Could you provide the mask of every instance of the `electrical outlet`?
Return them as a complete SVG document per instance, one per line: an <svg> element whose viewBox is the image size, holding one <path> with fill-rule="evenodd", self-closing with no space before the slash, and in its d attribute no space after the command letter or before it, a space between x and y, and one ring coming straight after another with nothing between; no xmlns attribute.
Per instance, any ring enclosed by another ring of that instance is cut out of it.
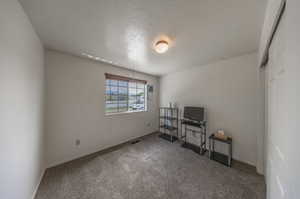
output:
<svg viewBox="0 0 300 199"><path fill-rule="evenodd" d="M149 121L147 124L147 127L150 127L151 125L151 123Z"/></svg>
<svg viewBox="0 0 300 199"><path fill-rule="evenodd" d="M81 145L80 144L80 140L78 139L76 139L75 144L77 146Z"/></svg>

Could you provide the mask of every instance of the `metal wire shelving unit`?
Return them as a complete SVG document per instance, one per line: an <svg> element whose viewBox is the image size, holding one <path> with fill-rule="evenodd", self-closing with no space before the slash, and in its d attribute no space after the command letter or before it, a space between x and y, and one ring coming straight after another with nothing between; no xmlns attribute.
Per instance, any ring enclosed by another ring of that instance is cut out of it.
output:
<svg viewBox="0 0 300 199"><path fill-rule="evenodd" d="M160 107L159 114L159 129L160 133L159 137L160 137L171 142L175 142L179 137L179 109L177 108L164 107Z"/></svg>

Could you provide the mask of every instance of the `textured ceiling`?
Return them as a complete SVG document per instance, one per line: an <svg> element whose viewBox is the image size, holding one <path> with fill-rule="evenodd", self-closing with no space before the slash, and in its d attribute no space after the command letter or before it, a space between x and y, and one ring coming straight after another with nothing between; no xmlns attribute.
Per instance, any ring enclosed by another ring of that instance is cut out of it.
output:
<svg viewBox="0 0 300 199"><path fill-rule="evenodd" d="M155 75L161 75L195 66L199 66L217 60L239 55L257 50L263 21L266 1L262 0L20 0L20 1L46 47L80 56L84 53L92 54L116 65ZM153 49L153 43L161 38L166 38L172 44L168 52L164 54L157 54Z"/></svg>

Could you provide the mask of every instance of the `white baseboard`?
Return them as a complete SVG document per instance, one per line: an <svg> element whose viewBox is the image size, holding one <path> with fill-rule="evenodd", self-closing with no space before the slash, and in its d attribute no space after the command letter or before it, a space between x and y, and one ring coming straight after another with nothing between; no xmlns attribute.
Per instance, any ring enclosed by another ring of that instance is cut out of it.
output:
<svg viewBox="0 0 300 199"><path fill-rule="evenodd" d="M43 169L39 178L39 180L33 192L31 199L35 199L38 189L41 183L41 182L46 170L46 168L43 168Z"/></svg>
<svg viewBox="0 0 300 199"><path fill-rule="evenodd" d="M96 150L91 151L81 154L79 154L73 157L70 157L60 160L49 163L47 163L46 169L58 166L68 162L76 160L89 155L95 153L108 149L112 147L117 147L115 146L121 145L132 140L133 140L144 137L145 136L150 135L157 132L158 131L154 131L154 132L143 134L145 135L140 135L131 137L124 140L119 141L118 143L109 145L107 146L101 147Z"/></svg>

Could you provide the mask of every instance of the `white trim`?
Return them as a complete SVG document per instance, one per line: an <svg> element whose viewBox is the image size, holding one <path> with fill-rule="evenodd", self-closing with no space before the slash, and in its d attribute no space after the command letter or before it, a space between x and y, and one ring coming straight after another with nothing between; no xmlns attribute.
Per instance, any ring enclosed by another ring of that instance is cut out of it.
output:
<svg viewBox="0 0 300 199"><path fill-rule="evenodd" d="M85 153L71 157L72 158L65 158L62 160L55 161L51 163L47 163L47 169L50 168L52 168L63 164L69 162L85 157L92 154L97 153L110 148L115 147L122 144L129 142L133 140L138 139L151 134L156 133L154 132L150 132L152 133L147 133L140 135L131 137L124 140L120 141L116 144L113 144L102 147L96 150Z"/></svg>
<svg viewBox="0 0 300 199"><path fill-rule="evenodd" d="M120 115L125 114L136 113L147 112L147 110L139 110L135 111L131 111L121 112L109 113L105 113L105 116L107 116Z"/></svg>
<svg viewBox="0 0 300 199"><path fill-rule="evenodd" d="M31 198L34 199L35 199L36 195L42 180L46 170L46 168L43 168L41 174L39 178L39 180L34 190Z"/></svg>

